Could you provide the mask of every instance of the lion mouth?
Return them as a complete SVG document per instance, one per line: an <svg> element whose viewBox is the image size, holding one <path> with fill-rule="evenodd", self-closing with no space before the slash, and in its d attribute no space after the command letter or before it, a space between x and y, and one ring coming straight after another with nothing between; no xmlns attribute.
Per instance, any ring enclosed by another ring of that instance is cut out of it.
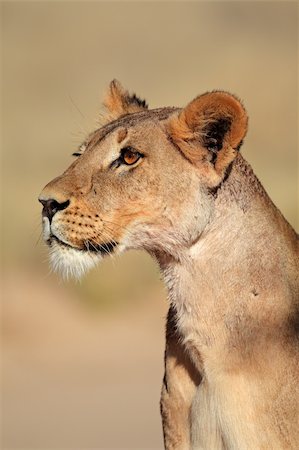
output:
<svg viewBox="0 0 299 450"><path fill-rule="evenodd" d="M90 240L85 240L83 243L81 248L71 245L63 241L56 236L52 234L48 240L47 239L47 243L50 247L55 241L59 246L79 251L85 253L101 254L103 256L113 253L115 249L118 245L118 242L112 241L104 242L100 244Z"/></svg>
<svg viewBox="0 0 299 450"><path fill-rule="evenodd" d="M96 253L100 253L103 255L113 253L118 244L118 242L113 241L101 243L102 244L95 243L91 241L85 241L84 244L84 251L86 251Z"/></svg>

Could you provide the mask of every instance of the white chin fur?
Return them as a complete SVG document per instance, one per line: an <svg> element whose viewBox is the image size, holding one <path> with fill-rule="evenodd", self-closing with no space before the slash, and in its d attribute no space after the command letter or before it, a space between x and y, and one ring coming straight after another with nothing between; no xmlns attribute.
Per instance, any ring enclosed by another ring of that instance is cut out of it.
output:
<svg viewBox="0 0 299 450"><path fill-rule="evenodd" d="M96 265L102 258L102 256L98 254L93 254L71 248L65 247L60 245L56 242L52 242L50 250L50 263L53 271L60 273L64 279L74 278L78 279L82 277L85 273Z"/></svg>

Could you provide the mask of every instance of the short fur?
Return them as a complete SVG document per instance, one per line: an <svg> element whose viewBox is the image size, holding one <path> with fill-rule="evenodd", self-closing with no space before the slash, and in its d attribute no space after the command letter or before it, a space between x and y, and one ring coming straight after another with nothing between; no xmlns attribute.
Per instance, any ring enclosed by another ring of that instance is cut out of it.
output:
<svg viewBox="0 0 299 450"><path fill-rule="evenodd" d="M40 197L44 205L44 237L51 248L51 258L54 268L79 276L107 253L119 253L128 249L145 249L157 260L169 292L170 309L167 321L165 368L161 404L165 446L166 450L201 449L208 450L297 449L299 444L298 421L298 333L299 329L298 242L297 235L271 201L239 150L247 130L247 115L240 101L229 93L216 91L199 96L183 109L171 108L148 110L145 103L126 91L115 80L110 87L106 103L108 110L108 124L90 135L82 146L83 152L64 173L46 186ZM121 160L124 149L129 148L140 156L133 166L125 165ZM53 217L47 216L51 204L59 204Z"/></svg>

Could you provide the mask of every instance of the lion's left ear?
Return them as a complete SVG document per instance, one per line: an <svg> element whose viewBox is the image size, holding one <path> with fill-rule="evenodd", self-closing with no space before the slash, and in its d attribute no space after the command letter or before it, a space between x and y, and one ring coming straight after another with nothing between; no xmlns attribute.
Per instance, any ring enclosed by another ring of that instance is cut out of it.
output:
<svg viewBox="0 0 299 450"><path fill-rule="evenodd" d="M108 113L108 117L106 117L106 121L114 120L122 116L133 113L146 110L149 108L146 102L138 97L134 94L131 95L128 91L123 88L119 81L113 80L110 84L105 98L103 103L106 108Z"/></svg>
<svg viewBox="0 0 299 450"><path fill-rule="evenodd" d="M186 158L196 165L205 178L208 185L214 187L218 185L224 177L227 169L234 159L239 150L247 130L248 117L246 112L240 101L234 96L226 92L220 91L214 91L199 96L190 103L177 115L171 117L168 123L168 131L173 141L180 149Z"/></svg>

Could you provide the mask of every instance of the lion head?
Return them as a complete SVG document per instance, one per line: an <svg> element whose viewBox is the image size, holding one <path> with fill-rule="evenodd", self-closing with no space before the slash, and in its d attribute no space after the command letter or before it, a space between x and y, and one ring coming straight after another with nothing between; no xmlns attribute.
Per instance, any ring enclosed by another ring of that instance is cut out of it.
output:
<svg viewBox="0 0 299 450"><path fill-rule="evenodd" d="M75 153L76 159L65 172L46 185L39 198L43 206L43 236L50 248L50 257L53 268L61 271L65 275L79 276L108 254L118 254L128 249L144 249L154 255L163 254L179 260L183 249L193 244L200 236L213 213L214 194L225 178L238 152L247 129L247 115L239 100L227 92L217 91L206 93L196 98L183 109L170 107L150 110L146 103L135 95L131 95L116 81L112 81L105 102L107 112L104 125L90 134Z"/></svg>

